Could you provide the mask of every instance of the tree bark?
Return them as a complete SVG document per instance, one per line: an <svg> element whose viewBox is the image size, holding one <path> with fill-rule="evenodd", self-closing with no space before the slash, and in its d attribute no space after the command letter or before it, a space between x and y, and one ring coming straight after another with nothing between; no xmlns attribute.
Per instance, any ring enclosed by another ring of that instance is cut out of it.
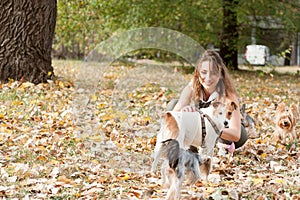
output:
<svg viewBox="0 0 300 200"><path fill-rule="evenodd" d="M223 21L221 38L220 49L220 54L228 68L236 70L238 70L238 51L237 47L238 37L239 36L238 32L237 15L236 11L238 4L239 0L223 0Z"/></svg>
<svg viewBox="0 0 300 200"><path fill-rule="evenodd" d="M57 10L57 0L1 0L0 5L0 82L8 82L10 79L28 81L35 83L35 84L45 82L53 76L53 68L51 65L51 52L56 22Z"/></svg>

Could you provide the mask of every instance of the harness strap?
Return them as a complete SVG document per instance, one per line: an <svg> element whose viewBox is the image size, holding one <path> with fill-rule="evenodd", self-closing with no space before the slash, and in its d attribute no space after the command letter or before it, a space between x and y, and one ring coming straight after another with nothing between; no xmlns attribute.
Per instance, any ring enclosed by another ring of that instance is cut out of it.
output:
<svg viewBox="0 0 300 200"><path fill-rule="evenodd" d="M214 129L216 133L216 134L220 136L221 131L220 131L215 123L211 118L210 116L204 114L204 117L206 117Z"/></svg>
<svg viewBox="0 0 300 200"><path fill-rule="evenodd" d="M201 147L204 148L205 146L205 142L206 132L205 119L204 121L205 114L204 114L200 111L201 122L202 126L202 140Z"/></svg>
<svg viewBox="0 0 300 200"><path fill-rule="evenodd" d="M201 121L202 127L202 141L201 146L203 149L206 145L205 142L206 132L207 134L206 129L206 127L204 118L206 117L209 122L212 126L216 134L220 137L220 135L222 131L220 131L215 123L211 118L211 117L205 114L200 110L199 112L200 112Z"/></svg>

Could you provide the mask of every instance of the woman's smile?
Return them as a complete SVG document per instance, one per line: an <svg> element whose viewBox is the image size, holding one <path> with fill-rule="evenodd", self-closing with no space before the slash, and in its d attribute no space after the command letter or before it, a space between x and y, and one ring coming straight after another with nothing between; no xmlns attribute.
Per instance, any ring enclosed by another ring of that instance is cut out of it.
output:
<svg viewBox="0 0 300 200"><path fill-rule="evenodd" d="M200 76L200 81L204 88L205 89L210 93L214 92L219 81L220 77L219 73L212 70L210 66L210 62L208 61L204 61L201 66L198 67L198 69Z"/></svg>

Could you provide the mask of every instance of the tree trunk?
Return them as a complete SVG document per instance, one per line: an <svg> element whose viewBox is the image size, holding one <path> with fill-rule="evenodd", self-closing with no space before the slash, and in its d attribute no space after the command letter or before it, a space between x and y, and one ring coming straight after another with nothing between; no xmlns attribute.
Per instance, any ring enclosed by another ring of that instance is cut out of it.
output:
<svg viewBox="0 0 300 200"><path fill-rule="evenodd" d="M10 79L28 81L35 83L45 82L53 76L53 68L51 65L51 51L55 28L57 11L57 0L1 0L0 3L0 70L0 82L6 82Z"/></svg>
<svg viewBox="0 0 300 200"><path fill-rule="evenodd" d="M238 37L238 32L237 15L236 11L238 4L239 0L223 0L223 21L221 39L220 50L220 54L224 61L227 67L231 69L238 70L238 51L237 47Z"/></svg>

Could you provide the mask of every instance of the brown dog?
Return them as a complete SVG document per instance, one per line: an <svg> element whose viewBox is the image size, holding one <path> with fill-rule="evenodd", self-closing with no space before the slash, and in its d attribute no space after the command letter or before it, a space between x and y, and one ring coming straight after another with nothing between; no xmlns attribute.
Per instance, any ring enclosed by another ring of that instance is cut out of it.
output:
<svg viewBox="0 0 300 200"><path fill-rule="evenodd" d="M283 102L277 106L276 111L276 129L274 134L275 138L283 143L286 143L286 139L290 137L287 136L291 136L294 141L297 137L297 135L295 129L296 123L299 118L299 112L298 107L294 103L289 106L291 107L286 106Z"/></svg>

